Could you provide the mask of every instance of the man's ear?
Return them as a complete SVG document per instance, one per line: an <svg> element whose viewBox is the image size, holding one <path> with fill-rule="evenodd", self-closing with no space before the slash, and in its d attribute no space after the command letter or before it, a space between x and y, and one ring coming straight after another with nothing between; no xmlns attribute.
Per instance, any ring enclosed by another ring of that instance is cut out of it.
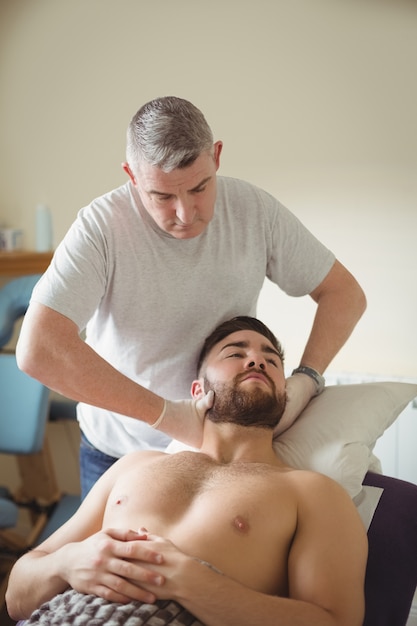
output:
<svg viewBox="0 0 417 626"><path fill-rule="evenodd" d="M127 173L133 184L134 185L136 186L136 178L133 173L128 163L127 162L123 162L122 165L123 170Z"/></svg>
<svg viewBox="0 0 417 626"><path fill-rule="evenodd" d="M222 141L218 141L214 143L214 159L216 166L216 172L219 168L220 166L220 155L222 151L223 146L223 142Z"/></svg>
<svg viewBox="0 0 417 626"><path fill-rule="evenodd" d="M204 387L204 383L203 379L193 380L191 387L191 396L196 399L198 399L205 395Z"/></svg>

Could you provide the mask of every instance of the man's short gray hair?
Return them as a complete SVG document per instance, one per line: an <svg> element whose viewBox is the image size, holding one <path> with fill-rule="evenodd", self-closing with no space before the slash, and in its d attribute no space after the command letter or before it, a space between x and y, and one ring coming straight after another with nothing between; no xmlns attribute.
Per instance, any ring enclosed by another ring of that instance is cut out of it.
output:
<svg viewBox="0 0 417 626"><path fill-rule="evenodd" d="M184 168L192 164L201 153L212 149L213 143L213 137L212 132L202 112L195 106L186 100L176 97L162 97L153 100L142 106L132 119L129 125L127 133L127 160L131 168L139 167L142 160L167 172L177 168Z"/></svg>

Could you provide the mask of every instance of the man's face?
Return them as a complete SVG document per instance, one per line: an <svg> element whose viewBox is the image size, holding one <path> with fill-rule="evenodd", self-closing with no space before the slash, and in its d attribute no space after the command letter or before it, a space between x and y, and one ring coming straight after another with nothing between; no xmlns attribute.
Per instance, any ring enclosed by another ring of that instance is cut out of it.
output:
<svg viewBox="0 0 417 626"><path fill-rule="evenodd" d="M188 167L165 172L159 168L142 161L132 180L137 188L142 202L146 210L160 228L177 239L187 239L195 237L201 234L213 217L216 198L216 173L219 166L219 159L222 146L221 142L217 142L211 151L204 152Z"/></svg>
<svg viewBox="0 0 417 626"><path fill-rule="evenodd" d="M232 333L213 347L206 360L204 380L204 391L215 390L214 404L206 416L213 422L228 422L248 426L264 426L272 428L276 425L284 410L286 401L285 380L282 362L275 348L266 337L254 331L246 330Z"/></svg>

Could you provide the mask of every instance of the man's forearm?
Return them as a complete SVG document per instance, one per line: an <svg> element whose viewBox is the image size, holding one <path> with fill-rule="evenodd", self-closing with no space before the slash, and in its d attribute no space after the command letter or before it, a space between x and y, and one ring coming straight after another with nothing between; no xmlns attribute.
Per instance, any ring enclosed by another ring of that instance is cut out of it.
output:
<svg viewBox="0 0 417 626"><path fill-rule="evenodd" d="M208 569L202 573L203 566L196 561L193 566L195 570L185 583L187 588L185 592L174 598L207 626L218 626L220 619L222 626L252 626L257 623L266 626L331 626L361 626L363 617L360 609L351 611L349 615L336 618L334 614L317 605L307 602L278 597L258 592L241 585L229 578Z"/></svg>
<svg viewBox="0 0 417 626"><path fill-rule="evenodd" d="M310 294L317 304L317 308L311 332L303 354L301 358L300 364L311 367L322 374L346 342L366 308L366 299L362 289L355 279L337 260L332 269L321 285Z"/></svg>
<svg viewBox="0 0 417 626"><path fill-rule="evenodd" d="M129 378L120 372L98 354L80 338L76 325L66 317L42 305L34 303L27 312L22 327L17 347L17 356L19 367L29 375L39 380L48 387L77 402L82 402L154 425L169 436L195 447L201 444L203 430L202 425L206 410L211 406L208 397L204 400L189 400L167 402L162 398Z"/></svg>
<svg viewBox="0 0 417 626"><path fill-rule="evenodd" d="M37 379L50 388L73 400L90 404L152 423L157 419L163 408L163 399L133 381L119 372L87 345L79 336L75 324L63 316L41 305L32 305L26 314L17 346L17 355L19 367L29 375Z"/></svg>
<svg viewBox="0 0 417 626"><path fill-rule="evenodd" d="M60 552L48 555L37 550L33 550L22 557L14 566L11 572L6 597L8 611L11 617L17 620L29 617L35 609L55 595L64 591L68 586L65 580L58 575L59 567Z"/></svg>

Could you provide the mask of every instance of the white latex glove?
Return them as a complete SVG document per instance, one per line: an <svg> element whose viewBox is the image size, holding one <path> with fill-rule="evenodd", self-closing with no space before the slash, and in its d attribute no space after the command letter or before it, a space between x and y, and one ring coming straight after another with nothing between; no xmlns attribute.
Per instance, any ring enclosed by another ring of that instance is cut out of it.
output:
<svg viewBox="0 0 417 626"><path fill-rule="evenodd" d="M286 387L287 401L285 410L278 424L274 430L274 438L278 437L292 425L309 402L317 394L317 386L315 382L310 376L301 373L297 373L286 379Z"/></svg>
<svg viewBox="0 0 417 626"><path fill-rule="evenodd" d="M151 426L178 440L196 448L201 447L203 436L203 426L205 417L208 410L212 407L214 399L214 392L211 390L201 398L197 400L174 400L176 401L165 400L163 411L155 423Z"/></svg>

